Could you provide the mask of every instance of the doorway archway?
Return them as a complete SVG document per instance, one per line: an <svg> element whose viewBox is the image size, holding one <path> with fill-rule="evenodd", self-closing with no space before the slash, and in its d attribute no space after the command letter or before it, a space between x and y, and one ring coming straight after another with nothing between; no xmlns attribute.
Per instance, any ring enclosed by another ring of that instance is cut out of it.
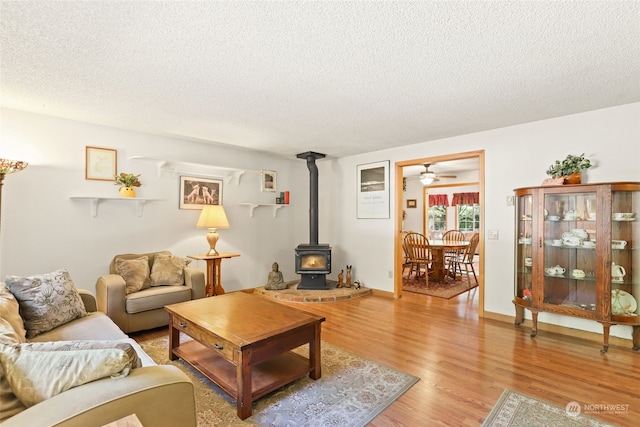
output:
<svg viewBox="0 0 640 427"><path fill-rule="evenodd" d="M421 165L427 163L434 163L474 158L478 158L478 181L480 205L480 233L481 237L478 251L479 255L479 269L478 274L479 288L478 315L483 318L484 310L484 252L485 206L484 197L485 191L484 154L484 150L458 153L429 157L420 158L403 161L395 162L395 217L396 219L394 229L395 236L394 241L394 298L401 298L403 293L402 286L402 268L403 256L401 236L402 227L403 197L403 168L409 166Z"/></svg>

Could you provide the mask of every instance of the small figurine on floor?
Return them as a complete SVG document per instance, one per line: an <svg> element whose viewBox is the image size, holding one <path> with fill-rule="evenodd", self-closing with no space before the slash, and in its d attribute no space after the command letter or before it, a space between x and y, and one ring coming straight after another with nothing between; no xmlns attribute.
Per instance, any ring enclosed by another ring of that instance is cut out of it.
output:
<svg viewBox="0 0 640 427"><path fill-rule="evenodd" d="M347 271L346 278L346 282L345 287L349 288L351 287L352 271L352 266L348 265L346 267Z"/></svg>
<svg viewBox="0 0 640 427"><path fill-rule="evenodd" d="M344 276L343 271L345 270L341 270L341 271L338 275L338 281L337 288L342 288L344 283L343 284L344 278Z"/></svg>
<svg viewBox="0 0 640 427"><path fill-rule="evenodd" d="M355 281L353 285L354 289L356 289L356 290L361 288L361 285L359 281Z"/></svg>
<svg viewBox="0 0 640 427"><path fill-rule="evenodd" d="M268 283L263 287L267 290L280 290L287 289L287 284L284 282L282 272L279 271L279 266L277 262L272 263L272 271L269 272L268 277Z"/></svg>

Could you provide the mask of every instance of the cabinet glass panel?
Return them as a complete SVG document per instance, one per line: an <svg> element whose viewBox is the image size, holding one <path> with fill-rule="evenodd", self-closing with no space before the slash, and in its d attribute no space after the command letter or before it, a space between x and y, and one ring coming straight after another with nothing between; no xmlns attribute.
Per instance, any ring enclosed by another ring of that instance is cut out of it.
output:
<svg viewBox="0 0 640 427"><path fill-rule="evenodd" d="M525 195L517 198L517 228L518 242L516 250L517 267L516 276L516 284L515 295L530 302L532 296L531 292L532 286L532 267L533 263L532 258L532 236L533 232L532 228L533 200L533 195Z"/></svg>
<svg viewBox="0 0 640 427"><path fill-rule="evenodd" d="M543 234L544 248L544 303L558 305L576 309L596 311L596 247L598 243L596 233L596 215L598 202L595 191L578 193L544 194L544 213L545 217Z"/></svg>
<svg viewBox="0 0 640 427"><path fill-rule="evenodd" d="M638 221L638 214L640 210L640 192L626 191L613 191L612 196L612 226L611 234L612 262L611 266L612 314L630 316L639 315L638 302L640 298L640 278L637 272L640 267L640 225Z"/></svg>

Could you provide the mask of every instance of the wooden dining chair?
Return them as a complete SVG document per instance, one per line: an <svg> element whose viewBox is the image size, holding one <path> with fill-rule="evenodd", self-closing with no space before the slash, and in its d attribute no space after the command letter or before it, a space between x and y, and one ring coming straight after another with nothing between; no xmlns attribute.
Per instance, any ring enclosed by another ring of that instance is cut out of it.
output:
<svg viewBox="0 0 640 427"><path fill-rule="evenodd" d="M462 276L462 266L464 265L468 282L469 280L469 270L470 268L477 285L478 283L479 285L474 266L474 259L476 250L479 243L479 232L475 231L472 235L469 241L469 245L464 249L462 253L453 260L453 267L454 279L458 270Z"/></svg>
<svg viewBox="0 0 640 427"><path fill-rule="evenodd" d="M458 249L449 249L444 251L444 258L445 268L449 270L453 274L455 279L455 259L461 256L463 251ZM464 233L458 230L448 230L442 235L442 240L447 241L463 242L465 239Z"/></svg>
<svg viewBox="0 0 640 427"><path fill-rule="evenodd" d="M406 235L411 232L409 231L405 231L401 232L401 241L403 252L402 274L403 277L404 275L405 269L412 266L411 262L410 264L410 259L408 250L405 239Z"/></svg>
<svg viewBox="0 0 640 427"><path fill-rule="evenodd" d="M411 272L415 270L416 277L418 277L421 271L421 267L424 267L426 285L428 285L428 277L430 273L432 258L428 239L423 234L415 232L410 232L405 236L404 241L409 258L408 263L412 266L408 276L411 276Z"/></svg>

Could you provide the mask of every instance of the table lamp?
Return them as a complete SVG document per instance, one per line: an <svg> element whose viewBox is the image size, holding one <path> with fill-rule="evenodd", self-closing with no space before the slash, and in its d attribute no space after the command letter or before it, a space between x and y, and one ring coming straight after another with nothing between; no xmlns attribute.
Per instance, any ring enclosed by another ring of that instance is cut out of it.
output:
<svg viewBox="0 0 640 427"><path fill-rule="evenodd" d="M203 208L197 223L195 227L202 228L208 228L209 230L206 237L210 247L210 251L206 254L210 256L215 256L219 255L215 248L217 242L220 236L216 233L217 229L224 229L229 228L229 223L222 205L205 205Z"/></svg>
<svg viewBox="0 0 640 427"><path fill-rule="evenodd" d="M0 159L0 227L1 225L1 211L2 189L3 182L5 175L20 171L25 168L29 164L27 162L4 159Z"/></svg>

